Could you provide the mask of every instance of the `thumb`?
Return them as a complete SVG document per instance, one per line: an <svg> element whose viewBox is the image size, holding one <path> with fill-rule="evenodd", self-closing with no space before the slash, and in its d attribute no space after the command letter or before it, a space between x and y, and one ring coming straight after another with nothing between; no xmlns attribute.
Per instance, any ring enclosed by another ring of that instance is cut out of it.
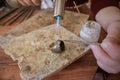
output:
<svg viewBox="0 0 120 80"><path fill-rule="evenodd" d="M91 48L96 59L98 60L106 58L110 58L109 57L107 54L100 45L90 45L90 49Z"/></svg>

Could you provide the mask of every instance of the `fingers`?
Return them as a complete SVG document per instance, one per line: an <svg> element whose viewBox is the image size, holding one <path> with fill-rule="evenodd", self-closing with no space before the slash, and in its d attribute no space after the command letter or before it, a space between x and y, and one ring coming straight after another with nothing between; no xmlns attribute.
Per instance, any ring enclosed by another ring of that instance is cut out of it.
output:
<svg viewBox="0 0 120 80"><path fill-rule="evenodd" d="M23 1L25 0L18 0L19 3L24 6L27 6L26 2Z"/></svg>
<svg viewBox="0 0 120 80"><path fill-rule="evenodd" d="M28 6L34 6L34 3L30 0L24 0L24 1L27 5Z"/></svg>
<svg viewBox="0 0 120 80"><path fill-rule="evenodd" d="M31 1L35 4L34 5L38 6L40 4L40 0L33 0Z"/></svg>
<svg viewBox="0 0 120 80"><path fill-rule="evenodd" d="M18 0L19 3L24 6L38 6L40 4L40 0Z"/></svg>
<svg viewBox="0 0 120 80"><path fill-rule="evenodd" d="M100 67L105 71L109 73L115 73L113 74L118 73L118 71L111 67L110 67L107 65L99 61L97 61L97 63L99 66Z"/></svg>
<svg viewBox="0 0 120 80"><path fill-rule="evenodd" d="M99 67L102 67L100 68L109 73L113 73L113 69L109 67L105 64L99 61L97 61L97 65L98 63Z"/></svg>
<svg viewBox="0 0 120 80"><path fill-rule="evenodd" d="M108 53L111 58L115 60L120 62L120 44L118 43L116 43L116 41L109 38L106 38L101 45L104 50Z"/></svg>
<svg viewBox="0 0 120 80"><path fill-rule="evenodd" d="M105 52L103 50L100 46L96 45L92 45L90 46L96 59L101 62L106 63L110 62L110 59L108 58L110 58L108 54Z"/></svg>
<svg viewBox="0 0 120 80"><path fill-rule="evenodd" d="M91 48L95 57L97 60L97 64L104 70L110 73L116 73L120 71L120 62L117 62L110 57L109 54L104 51L103 48L97 45L90 45Z"/></svg>

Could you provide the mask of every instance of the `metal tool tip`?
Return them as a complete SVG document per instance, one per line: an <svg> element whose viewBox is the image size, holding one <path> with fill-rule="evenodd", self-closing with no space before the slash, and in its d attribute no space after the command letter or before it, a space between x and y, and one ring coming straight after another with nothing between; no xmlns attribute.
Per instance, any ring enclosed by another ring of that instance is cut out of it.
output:
<svg viewBox="0 0 120 80"><path fill-rule="evenodd" d="M54 45L51 50L52 52L57 53L63 53L61 52L65 51L65 45L63 41L61 40L57 40L54 44Z"/></svg>

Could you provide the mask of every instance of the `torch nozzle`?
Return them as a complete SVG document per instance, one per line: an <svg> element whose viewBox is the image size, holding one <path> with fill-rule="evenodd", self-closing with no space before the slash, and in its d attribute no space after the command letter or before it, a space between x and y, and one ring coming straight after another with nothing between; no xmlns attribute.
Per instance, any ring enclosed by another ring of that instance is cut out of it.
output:
<svg viewBox="0 0 120 80"><path fill-rule="evenodd" d="M55 18L57 16L59 16L63 17L64 12L65 0L55 0L55 3L54 14Z"/></svg>

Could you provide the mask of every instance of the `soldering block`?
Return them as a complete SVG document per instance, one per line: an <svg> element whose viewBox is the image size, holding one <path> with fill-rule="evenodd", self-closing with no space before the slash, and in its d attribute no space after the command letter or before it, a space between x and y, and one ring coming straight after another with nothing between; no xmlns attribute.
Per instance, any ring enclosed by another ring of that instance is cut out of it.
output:
<svg viewBox="0 0 120 80"><path fill-rule="evenodd" d="M64 40L77 40L81 41L81 44L69 43L66 42L65 45L65 51L61 53L53 53L51 50L51 46L55 41L55 35L54 37L55 31L55 24L48 26L31 32L23 35L21 36L16 37L8 41L6 45L4 46L4 50L7 55L12 56L10 57L14 60L18 60L18 66L19 64L21 78L24 80L42 80L46 78L46 77L51 75L61 70L84 55L89 48L88 47L82 39L73 33L64 28L65 27L60 26L59 35L59 39Z"/></svg>

